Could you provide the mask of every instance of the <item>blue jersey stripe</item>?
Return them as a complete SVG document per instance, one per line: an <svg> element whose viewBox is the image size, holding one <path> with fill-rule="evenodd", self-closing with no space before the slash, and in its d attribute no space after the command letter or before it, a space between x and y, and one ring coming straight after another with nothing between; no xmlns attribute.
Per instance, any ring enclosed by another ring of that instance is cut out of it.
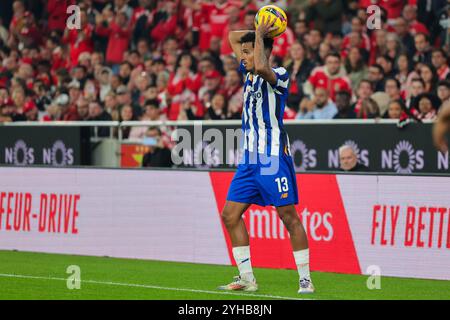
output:
<svg viewBox="0 0 450 320"><path fill-rule="evenodd" d="M262 87L263 99L264 100L262 106L263 110L262 111L263 116L263 120L266 125L266 134L267 138L266 145L266 154L270 155L271 153L271 145L272 137L271 132L272 126L271 126L269 110L268 97L268 88L267 86L269 85L266 81Z"/></svg>
<svg viewBox="0 0 450 320"><path fill-rule="evenodd" d="M252 100L252 107L251 111L252 113L252 121L254 132L254 136L255 136L253 149L250 149L257 153L258 142L259 136L258 128L259 130L258 124L258 120L256 111L257 105L257 98L254 96ZM259 77L257 77L252 89L253 93L258 91L258 87Z"/></svg>

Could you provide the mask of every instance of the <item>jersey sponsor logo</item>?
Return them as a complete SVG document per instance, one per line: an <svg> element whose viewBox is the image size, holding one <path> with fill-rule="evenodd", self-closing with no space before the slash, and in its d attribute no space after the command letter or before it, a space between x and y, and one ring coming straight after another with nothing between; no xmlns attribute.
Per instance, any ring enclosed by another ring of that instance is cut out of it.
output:
<svg viewBox="0 0 450 320"><path fill-rule="evenodd" d="M250 91L249 93L253 99L261 99L262 97L262 93L259 91Z"/></svg>

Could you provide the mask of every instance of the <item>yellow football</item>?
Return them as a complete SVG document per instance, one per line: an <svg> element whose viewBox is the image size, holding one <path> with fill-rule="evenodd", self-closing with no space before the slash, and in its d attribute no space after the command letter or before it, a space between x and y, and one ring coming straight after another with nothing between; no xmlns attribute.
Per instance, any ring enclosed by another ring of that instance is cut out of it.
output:
<svg viewBox="0 0 450 320"><path fill-rule="evenodd" d="M274 5L268 5L260 8L257 13L255 17L255 27L257 28L264 16L266 21L270 19L273 20L275 16L276 20L274 26L279 27L276 29L269 33L268 36L273 38L278 36L282 34L286 30L287 26L287 17L285 12L280 8Z"/></svg>

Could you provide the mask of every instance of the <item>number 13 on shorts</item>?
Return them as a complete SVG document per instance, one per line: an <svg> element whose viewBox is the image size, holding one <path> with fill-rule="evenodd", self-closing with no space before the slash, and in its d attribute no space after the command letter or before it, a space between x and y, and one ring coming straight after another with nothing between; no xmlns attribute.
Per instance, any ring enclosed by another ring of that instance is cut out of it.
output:
<svg viewBox="0 0 450 320"><path fill-rule="evenodd" d="M280 178L276 178L275 181L276 182L278 187L278 191L279 193L283 192L287 192L289 190L288 181L286 177L282 177Z"/></svg>

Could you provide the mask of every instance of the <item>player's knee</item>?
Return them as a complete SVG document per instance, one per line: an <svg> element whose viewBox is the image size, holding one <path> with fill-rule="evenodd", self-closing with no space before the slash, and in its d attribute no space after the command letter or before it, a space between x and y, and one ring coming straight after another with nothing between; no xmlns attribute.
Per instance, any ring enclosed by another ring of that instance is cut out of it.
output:
<svg viewBox="0 0 450 320"><path fill-rule="evenodd" d="M296 212L287 212L279 215L284 224L288 230L289 231L294 229L300 226L301 224L300 220Z"/></svg>
<svg viewBox="0 0 450 320"><path fill-rule="evenodd" d="M240 218L235 217L235 216L232 211L226 208L224 208L221 214L221 217L224 224L227 228L235 226L238 223L239 219Z"/></svg>

